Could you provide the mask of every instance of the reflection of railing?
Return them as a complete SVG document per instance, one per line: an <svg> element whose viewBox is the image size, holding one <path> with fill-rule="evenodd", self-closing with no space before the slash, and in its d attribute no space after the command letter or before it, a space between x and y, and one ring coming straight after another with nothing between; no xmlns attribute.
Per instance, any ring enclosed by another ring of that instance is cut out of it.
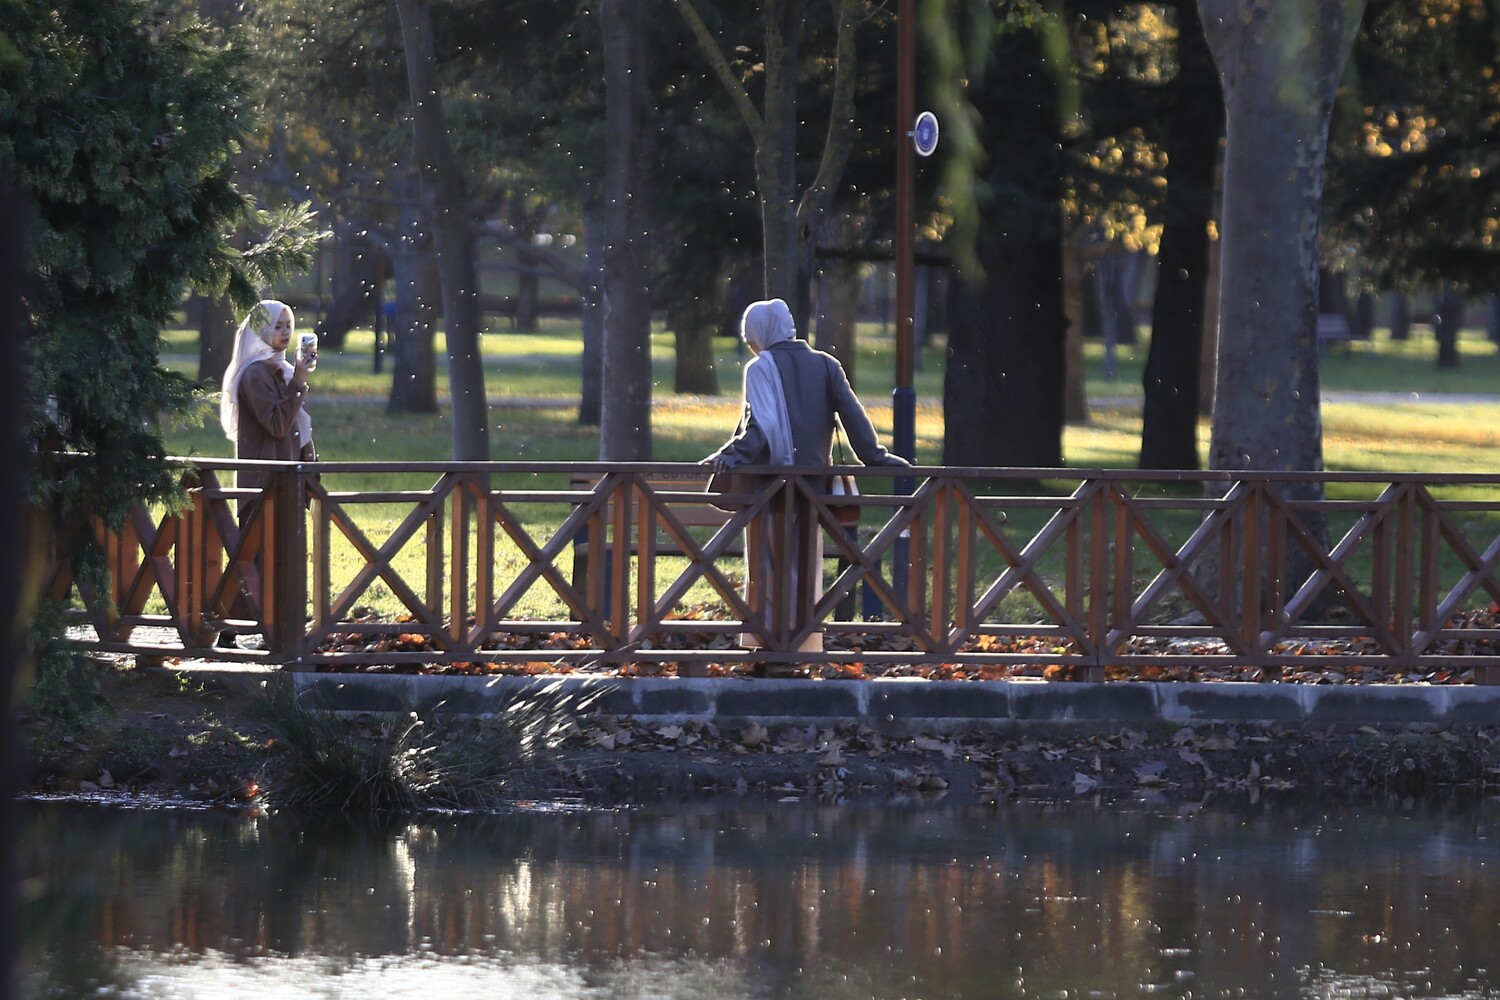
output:
<svg viewBox="0 0 1500 1000"><path fill-rule="evenodd" d="M112 573L112 595L78 595L101 649L162 653L161 645L135 637L136 626L168 626L185 654L225 659L268 658L302 670L322 666L650 661L702 666L706 661L1058 664L1090 679L1142 667L1192 663L1244 668L1244 677L1275 677L1282 666L1313 662L1423 669L1459 662L1481 682L1500 681L1500 640L1491 603L1500 601L1500 476L1271 473L1148 473L1114 470L916 468L911 495L886 493L888 470L853 470L866 488L858 531L840 526L820 478L766 472L755 492L716 529L684 513L708 496L662 485L696 467L660 464L534 463L258 463L273 470L263 494L220 487L219 475L245 463L204 460L187 474L195 505L156 522L139 510L117 534L98 530ZM739 541L746 527L783 565L823 537L822 590L794 615L783 614L796 592L781 575L747 597ZM264 653L213 649L212 637L223 624L266 636ZM585 532L609 572L571 578L572 546ZM339 490L343 481L395 483L415 477L434 484L420 489ZM376 586L387 590L394 614L356 614ZM51 579L54 594L67 596L71 579L60 567ZM819 629L827 642L823 653L797 651ZM231 501L260 496L240 525ZM570 487L579 474L599 477L590 490ZM762 649L740 649L743 633Z"/></svg>

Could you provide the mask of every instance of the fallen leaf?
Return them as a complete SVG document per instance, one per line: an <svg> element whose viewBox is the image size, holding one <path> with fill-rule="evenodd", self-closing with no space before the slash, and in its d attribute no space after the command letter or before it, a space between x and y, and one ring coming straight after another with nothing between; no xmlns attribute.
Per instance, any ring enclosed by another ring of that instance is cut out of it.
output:
<svg viewBox="0 0 1500 1000"><path fill-rule="evenodd" d="M952 760L958 750L952 741L944 741L926 737L917 737L914 741L914 746L919 750L940 752L947 759Z"/></svg>

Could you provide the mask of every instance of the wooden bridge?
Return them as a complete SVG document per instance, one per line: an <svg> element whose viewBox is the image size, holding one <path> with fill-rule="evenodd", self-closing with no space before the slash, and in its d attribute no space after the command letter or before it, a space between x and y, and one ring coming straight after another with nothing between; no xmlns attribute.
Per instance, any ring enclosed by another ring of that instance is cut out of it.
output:
<svg viewBox="0 0 1500 1000"><path fill-rule="evenodd" d="M1046 664L1066 677L1132 679L1164 664L1216 664L1247 680L1274 680L1287 664L1365 665L1416 671L1459 665L1481 683L1500 683L1500 631L1493 627L1500 590L1500 476L1337 473L1153 473L1122 470L918 468L894 482L888 469L850 469L861 485L859 525L841 523L822 478L770 470L726 513L710 504L699 467L674 464L500 463L322 463L311 465L199 460L183 466L193 505L172 516L138 509L118 532L94 526L111 573L109 594L77 586L65 565L49 570L50 593L71 601L87 644L102 650L211 659L271 661L299 671L424 664L479 672L541 662L575 667L633 662L673 663L685 675L718 663ZM744 537L783 558L822 538L821 590L799 598L783 574L746 594ZM274 472L265 491L229 489L227 473L254 463ZM218 649L212 641L222 628L263 635L264 649ZM814 632L825 639L822 653L804 650ZM235 503L254 499L241 525Z"/></svg>

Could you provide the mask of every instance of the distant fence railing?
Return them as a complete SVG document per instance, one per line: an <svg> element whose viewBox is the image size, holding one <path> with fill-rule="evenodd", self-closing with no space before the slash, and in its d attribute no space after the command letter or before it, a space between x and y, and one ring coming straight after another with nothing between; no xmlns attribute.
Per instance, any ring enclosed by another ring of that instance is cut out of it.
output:
<svg viewBox="0 0 1500 1000"><path fill-rule="evenodd" d="M66 565L50 570L50 593L72 601L86 643L103 651L276 662L300 670L424 665L479 670L670 662L686 675L713 663L984 664L1054 668L1058 676L1092 679L1150 677L1150 668L1189 663L1225 667L1231 678L1274 679L1293 663L1426 670L1458 664L1480 683L1500 682L1500 633L1493 625L1500 589L1500 476L1336 473L1153 473L1121 470L917 468L898 481L885 469L851 469L861 486L857 526L841 520L825 478L767 470L728 512L712 506L699 466L652 463L247 463L202 459L184 467L192 505L171 516L136 510L118 532L95 526L110 569L110 593L77 588ZM745 592L746 567L761 548L783 568L801 563L818 588L789 587L785 570ZM227 472L254 464L271 473L264 490L229 489ZM264 650L224 649L213 644L221 628L264 636Z"/></svg>

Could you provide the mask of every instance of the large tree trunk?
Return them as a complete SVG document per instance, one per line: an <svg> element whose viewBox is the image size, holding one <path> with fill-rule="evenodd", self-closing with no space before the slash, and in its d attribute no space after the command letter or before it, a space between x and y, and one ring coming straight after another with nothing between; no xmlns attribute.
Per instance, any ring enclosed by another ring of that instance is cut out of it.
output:
<svg viewBox="0 0 1500 1000"><path fill-rule="evenodd" d="M797 314L802 299L798 277L797 200L795 139L797 124L797 74L802 15L796 0L767 0L763 5L766 28L764 130L755 155L763 229L765 295L785 300L794 311L799 330L805 329L806 314Z"/></svg>
<svg viewBox="0 0 1500 1000"><path fill-rule="evenodd" d="M855 381L857 368L856 331L860 286L860 263L847 258L831 258L824 261L818 273L816 344L817 348L837 357L851 382Z"/></svg>
<svg viewBox="0 0 1500 1000"><path fill-rule="evenodd" d="M1267 5L1251 0L1198 0L1207 38L1218 68L1226 103L1226 147L1223 188L1218 374L1209 459L1210 469L1320 472L1323 468L1317 334L1319 227L1329 124L1335 90L1359 23L1364 0L1281 0ZM1289 550L1283 596L1296 592L1312 569L1311 560L1299 546ZM1320 500L1324 493L1322 481L1310 480L1280 487L1287 500ZM1319 546L1328 545L1327 516L1303 513L1302 526ZM1333 600L1326 591L1318 604Z"/></svg>
<svg viewBox="0 0 1500 1000"><path fill-rule="evenodd" d="M400 17L410 91L417 164L421 173L424 216L435 239L441 285L453 420L453 458L460 461L488 461L488 412L479 339L481 320L478 279L468 207L464 196L463 183L450 149L433 46L433 33L427 0L394 0Z"/></svg>
<svg viewBox="0 0 1500 1000"><path fill-rule="evenodd" d="M539 329L540 277L536 270L540 263L535 256L522 250L518 254L517 285L514 306L513 328L516 332L533 333Z"/></svg>
<svg viewBox="0 0 1500 1000"><path fill-rule="evenodd" d="M1174 82L1164 144L1171 172L1167 190L1152 321L1152 335L1143 377L1144 399L1140 468L1197 470L1200 466L1197 433L1200 405L1200 375L1210 255L1209 225L1213 217L1215 172L1223 126L1223 97L1195 6L1190 2L1179 6L1178 77Z"/></svg>
<svg viewBox="0 0 1500 1000"><path fill-rule="evenodd" d="M21 692L16 681L21 665L23 625L22 591L27 561L28 536L26 503L29 456L24 442L22 408L25 387L24 352L22 348L22 293L24 213L17 197L7 188L0 188L0 346L10 360L0 374L0 469L0 521L5 537L0 543L0 621L5 624L0 640L0 997L20 996L18 984L20 941L17 852L19 839L16 802L21 791L22 758L14 698Z"/></svg>
<svg viewBox="0 0 1500 1000"><path fill-rule="evenodd" d="M1090 252L1091 248L1080 241L1075 240L1065 244L1063 269L1064 309L1066 318L1064 407L1065 421L1071 424L1087 423L1091 417L1087 392L1084 352L1084 329L1088 295L1085 275L1088 268L1088 258L1098 256Z"/></svg>
<svg viewBox="0 0 1500 1000"><path fill-rule="evenodd" d="M1410 339L1412 320L1410 300L1405 292L1393 291L1386 294L1390 337L1391 341L1405 341Z"/></svg>
<svg viewBox="0 0 1500 1000"><path fill-rule="evenodd" d="M603 297L605 244L602 214L597 203L591 201L584 207L583 222L585 254L582 270L580 306L583 341L582 347L580 400L578 419L580 426L600 426L602 405L604 324Z"/></svg>
<svg viewBox="0 0 1500 1000"><path fill-rule="evenodd" d="M415 197L415 180L408 175L401 183L406 196L402 198L402 237L392 243L392 261L395 289L395 318L390 332L393 376L387 408L390 413L437 413L435 338L439 281L429 239L422 233L421 213Z"/></svg>
<svg viewBox="0 0 1500 1000"><path fill-rule="evenodd" d="M674 320L675 358L674 391L678 393L705 395L719 395L719 384L712 343L717 317L710 315L696 315L697 309L694 315Z"/></svg>
<svg viewBox="0 0 1500 1000"><path fill-rule="evenodd" d="M804 17L801 4L793 0L765 0L761 6L765 31L764 72L760 77L763 94L763 112L757 112L738 71L732 67L696 12L692 0L676 0L675 4L732 100L754 141L758 191L762 216L765 296L782 298L790 305L798 331L806 331L816 243L821 234L823 217L831 206L853 144L853 103L857 66L855 34L865 14L862 0L837 0L838 20L833 91L828 128L816 177L798 200L795 141L799 117L797 106L800 38Z"/></svg>
<svg viewBox="0 0 1500 1000"><path fill-rule="evenodd" d="M650 102L645 80L647 62L644 51L647 9L645 0L605 0L601 7L607 99L605 197L605 327L600 449L601 461L647 461L651 460L650 269L649 227L650 169L654 161L650 138Z"/></svg>
<svg viewBox="0 0 1500 1000"><path fill-rule="evenodd" d="M1319 223L1329 121L1335 88L1359 22L1364 0L1286 0L1264 5L1246 0L1199 0L1207 38L1218 66L1226 104L1226 146L1220 298L1219 374L1210 453L1211 469L1322 470L1322 458L1316 322ZM1321 483L1312 482L1292 492L1321 496Z"/></svg>
<svg viewBox="0 0 1500 1000"><path fill-rule="evenodd" d="M193 301L197 302L200 346L198 376L200 382L218 385L221 381L233 352L237 323L227 298L213 299L196 295Z"/></svg>
<svg viewBox="0 0 1500 1000"><path fill-rule="evenodd" d="M1439 368L1456 368L1460 366L1460 357L1458 349L1458 341L1464 318L1464 295L1455 284L1444 282L1436 293L1436 307L1433 322L1434 332L1438 347L1437 364Z"/></svg>
<svg viewBox="0 0 1500 1000"><path fill-rule="evenodd" d="M1065 317L1063 307L1061 239L1039 239L1020 232L1004 237L981 241L977 251L985 277L977 279L955 273L949 297L949 348L944 390L945 436L943 459L945 465L1059 467L1062 463Z"/></svg>
<svg viewBox="0 0 1500 1000"><path fill-rule="evenodd" d="M380 251L371 246L367 239L341 241L335 249L335 279L332 302L315 328L321 346L331 351L341 350L348 332L361 322L373 322L379 295L377 283L382 264Z"/></svg>

